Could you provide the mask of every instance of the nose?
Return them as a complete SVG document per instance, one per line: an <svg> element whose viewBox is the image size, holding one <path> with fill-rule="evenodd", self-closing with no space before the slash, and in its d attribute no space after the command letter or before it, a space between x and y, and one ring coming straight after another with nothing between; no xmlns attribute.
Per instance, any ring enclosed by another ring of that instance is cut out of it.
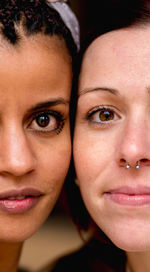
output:
<svg viewBox="0 0 150 272"><path fill-rule="evenodd" d="M120 167L124 167L127 169L134 167L133 168L138 170L140 167L145 166L150 166L150 126L143 121L139 121L134 123L130 122L124 129L119 141L119 155L118 159Z"/></svg>
<svg viewBox="0 0 150 272"><path fill-rule="evenodd" d="M7 131L4 130L3 133L0 133L0 175L3 174L7 174L12 175L17 177L25 175L25 174L29 173L35 169L36 162L34 154L33 155L32 149L26 136L23 129L13 128L14 127L7 129Z"/></svg>

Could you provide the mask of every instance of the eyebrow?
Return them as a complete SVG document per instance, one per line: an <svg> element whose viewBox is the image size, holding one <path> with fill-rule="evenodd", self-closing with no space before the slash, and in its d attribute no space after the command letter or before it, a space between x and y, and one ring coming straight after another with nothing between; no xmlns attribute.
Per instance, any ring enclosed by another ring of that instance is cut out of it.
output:
<svg viewBox="0 0 150 272"><path fill-rule="evenodd" d="M104 87L97 87L93 88L86 88L82 90L78 96L79 97L87 93L89 93L95 91L105 91L115 95L119 95L119 91L116 89Z"/></svg>
<svg viewBox="0 0 150 272"><path fill-rule="evenodd" d="M61 104L66 105L70 104L69 103L69 101L62 98L57 98L59 99L54 99L42 102L39 103L34 106L28 110L28 114L29 113L33 111L40 110L40 109L54 106Z"/></svg>

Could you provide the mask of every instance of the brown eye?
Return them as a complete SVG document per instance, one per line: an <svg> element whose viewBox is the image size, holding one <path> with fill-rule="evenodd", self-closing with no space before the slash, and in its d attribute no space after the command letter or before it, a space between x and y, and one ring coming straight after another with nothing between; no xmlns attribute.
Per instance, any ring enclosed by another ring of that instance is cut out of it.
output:
<svg viewBox="0 0 150 272"><path fill-rule="evenodd" d="M114 112L110 110L109 111L107 110L101 110L99 113L99 119L103 122L110 121L114 119Z"/></svg>
<svg viewBox="0 0 150 272"><path fill-rule="evenodd" d="M36 117L36 121L37 123L40 127L44 127L48 126L50 121L50 117L47 115L43 115Z"/></svg>
<svg viewBox="0 0 150 272"><path fill-rule="evenodd" d="M93 123L96 123L100 125L104 124L111 123L114 121L118 120L120 118L113 109L106 107L108 108L103 107L99 107L99 108L94 109L91 111L90 112L88 116L88 120Z"/></svg>
<svg viewBox="0 0 150 272"><path fill-rule="evenodd" d="M48 133L54 131L58 134L62 131L64 125L64 121L63 114L62 116L59 112L53 111L46 111L44 112L38 113L31 121L28 127L28 128L38 132L46 132Z"/></svg>

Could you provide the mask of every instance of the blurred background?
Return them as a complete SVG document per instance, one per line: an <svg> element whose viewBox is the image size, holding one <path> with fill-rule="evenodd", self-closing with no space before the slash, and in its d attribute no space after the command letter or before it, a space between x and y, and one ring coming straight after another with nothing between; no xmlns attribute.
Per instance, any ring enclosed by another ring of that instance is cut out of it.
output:
<svg viewBox="0 0 150 272"><path fill-rule="evenodd" d="M80 23L81 35L81 41L83 41L86 36L86 33L90 31L94 26L97 23L98 19L100 23L102 20L102 18L106 18L111 9L111 5L113 5L114 7L115 2L119 2L116 0L117 1L105 0L92 0L94 1L88 0L70 0L70 4L72 8L76 14L78 18Z"/></svg>
<svg viewBox="0 0 150 272"><path fill-rule="evenodd" d="M80 23L81 33L81 42L83 42L87 35L87 33L91 32L95 27L95 26L102 27L105 25L114 24L121 20L122 22L128 20L131 14L129 10L133 11L139 1L137 0L85 0L70 0L70 5L76 14L78 18Z"/></svg>

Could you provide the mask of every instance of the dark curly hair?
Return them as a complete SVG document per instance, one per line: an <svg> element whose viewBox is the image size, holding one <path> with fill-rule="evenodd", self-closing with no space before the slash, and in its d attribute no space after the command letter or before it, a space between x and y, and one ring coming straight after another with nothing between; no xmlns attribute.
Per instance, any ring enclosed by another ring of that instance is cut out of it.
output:
<svg viewBox="0 0 150 272"><path fill-rule="evenodd" d="M50 7L48 5L45 0L4 0L0 2L0 30L4 38L9 42L14 45L18 44L21 39L21 34L19 30L18 26L22 25L21 26L25 35L28 36L41 32L46 35L58 35L62 36L65 41L71 55L73 57L75 56L77 49L71 34L69 30L64 23L57 11Z"/></svg>

